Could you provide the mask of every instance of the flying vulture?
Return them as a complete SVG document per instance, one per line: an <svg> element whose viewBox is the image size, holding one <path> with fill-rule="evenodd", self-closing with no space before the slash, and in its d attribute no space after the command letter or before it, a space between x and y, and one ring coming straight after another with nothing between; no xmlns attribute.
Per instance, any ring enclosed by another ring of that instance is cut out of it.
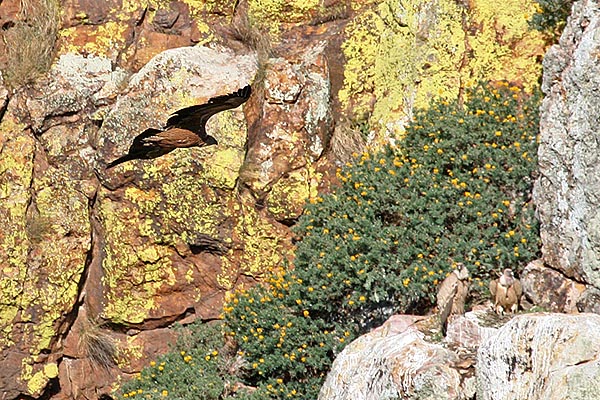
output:
<svg viewBox="0 0 600 400"><path fill-rule="evenodd" d="M437 295L437 304L440 315L440 319L442 324L442 333L445 333L448 320L450 316L464 314L465 301L468 293L469 281L469 270L461 263L457 263L456 268L445 279L440 286Z"/></svg>
<svg viewBox="0 0 600 400"><path fill-rule="evenodd" d="M518 310L519 302L522 295L522 287L520 281L514 277L512 270L507 268L499 278L491 281L489 287L494 303L494 309L498 314L503 315L506 311L513 313Z"/></svg>
<svg viewBox="0 0 600 400"><path fill-rule="evenodd" d="M149 128L134 138L127 154L109 163L106 168L111 168L124 162L136 159L151 159L167 154L176 148L199 147L218 144L216 139L206 133L205 126L210 117L219 112L237 107L247 101L251 93L251 87L249 85L232 93L212 98L205 104L191 106L177 111L170 116L164 129Z"/></svg>

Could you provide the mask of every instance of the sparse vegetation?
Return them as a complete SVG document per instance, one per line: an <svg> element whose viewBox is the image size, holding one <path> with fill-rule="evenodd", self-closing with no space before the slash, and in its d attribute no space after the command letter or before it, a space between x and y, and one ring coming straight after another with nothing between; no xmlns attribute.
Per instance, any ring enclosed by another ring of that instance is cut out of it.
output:
<svg viewBox="0 0 600 400"><path fill-rule="evenodd" d="M59 25L60 10L58 0L31 0L29 1L21 1L21 10L17 20L12 25L5 27L1 34L6 53L0 66L5 83L13 89L32 82L48 71L53 60Z"/></svg>
<svg viewBox="0 0 600 400"><path fill-rule="evenodd" d="M117 346L114 340L108 333L104 332L99 324L93 321L85 320L79 333L79 350L95 365L105 369L110 369L116 365L117 355Z"/></svg>

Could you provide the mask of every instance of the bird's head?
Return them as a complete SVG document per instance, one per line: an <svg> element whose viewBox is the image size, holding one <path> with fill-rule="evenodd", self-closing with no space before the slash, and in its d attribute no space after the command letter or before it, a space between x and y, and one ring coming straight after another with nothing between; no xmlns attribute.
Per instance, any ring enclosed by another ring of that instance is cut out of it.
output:
<svg viewBox="0 0 600 400"><path fill-rule="evenodd" d="M462 263L457 263L454 272L460 280L466 280L468 279L470 275L468 270L464 264Z"/></svg>
<svg viewBox="0 0 600 400"><path fill-rule="evenodd" d="M508 268L503 271L503 275L500 278L500 283L506 286L509 286L513 284L515 278L514 277L513 271L509 268Z"/></svg>

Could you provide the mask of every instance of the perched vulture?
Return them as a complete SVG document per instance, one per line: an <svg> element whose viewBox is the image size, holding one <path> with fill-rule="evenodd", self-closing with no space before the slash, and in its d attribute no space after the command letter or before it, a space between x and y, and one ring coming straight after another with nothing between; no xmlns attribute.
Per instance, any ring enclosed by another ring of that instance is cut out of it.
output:
<svg viewBox="0 0 600 400"><path fill-rule="evenodd" d="M448 320L451 315L457 315L464 314L464 309L465 301L468 293L469 281L469 271L462 263L458 263L453 271L445 279L440 286L437 295L437 304L442 326L442 333L445 333Z"/></svg>
<svg viewBox="0 0 600 400"><path fill-rule="evenodd" d="M106 168L111 168L124 162L136 159L150 159L159 157L170 152L176 148L199 147L218 144L215 138L206 133L205 126L209 118L215 114L222 111L235 108L247 101L251 93L251 86L247 86L232 93L212 98L205 104L191 106L177 111L170 116L164 129L149 128L134 138L127 154L109 163Z"/></svg>
<svg viewBox="0 0 600 400"><path fill-rule="evenodd" d="M522 287L520 281L515 278L511 269L505 269L502 275L497 279L491 281L489 287L494 303L494 309L497 313L503 315L506 311L513 313L517 311L522 293Z"/></svg>

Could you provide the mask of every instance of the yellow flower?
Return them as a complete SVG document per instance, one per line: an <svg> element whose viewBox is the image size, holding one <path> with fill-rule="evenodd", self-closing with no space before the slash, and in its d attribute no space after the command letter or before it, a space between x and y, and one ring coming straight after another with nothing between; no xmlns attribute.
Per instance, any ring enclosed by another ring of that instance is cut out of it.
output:
<svg viewBox="0 0 600 400"><path fill-rule="evenodd" d="M309 317L309 311L305 310L303 312L304 317Z"/></svg>
<svg viewBox="0 0 600 400"><path fill-rule="evenodd" d="M163 397L164 397L168 396L168 392L166 389L162 391L161 394Z"/></svg>

